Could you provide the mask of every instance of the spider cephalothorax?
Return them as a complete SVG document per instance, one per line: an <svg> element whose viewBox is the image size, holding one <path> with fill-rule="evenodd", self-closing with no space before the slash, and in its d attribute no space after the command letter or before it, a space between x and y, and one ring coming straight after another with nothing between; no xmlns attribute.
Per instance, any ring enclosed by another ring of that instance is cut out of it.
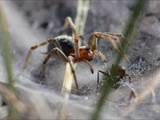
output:
<svg viewBox="0 0 160 120"><path fill-rule="evenodd" d="M98 50L97 49L97 40L105 40L111 43L116 51L120 53L119 47L120 43L120 38L121 40L122 35L117 33L108 33L96 32L92 33L88 41L88 44L84 46L81 46L80 43L80 37L77 31L76 32L76 28L70 17L67 17L65 21L64 27L64 31L67 27L70 27L72 30L72 36L64 35L62 35L48 39L48 40L37 45L32 46L29 51L25 60L24 66L23 67L25 68L31 55L32 51L39 47L46 45L48 45L47 49L46 56L43 62L44 70L47 63L50 58L56 56L63 59L65 62L69 62L76 83L76 87L78 88L78 84L76 78L75 71L73 66L72 63L84 62L89 65L91 71L93 74L93 68L89 61L92 61L95 57L99 57L102 61L106 61L106 59L104 55Z"/></svg>
<svg viewBox="0 0 160 120"><path fill-rule="evenodd" d="M83 46L79 48L79 58L76 58L75 55L73 55L74 59L75 57L74 62L82 62L86 60L89 61L93 60L94 56L94 54L89 47Z"/></svg>

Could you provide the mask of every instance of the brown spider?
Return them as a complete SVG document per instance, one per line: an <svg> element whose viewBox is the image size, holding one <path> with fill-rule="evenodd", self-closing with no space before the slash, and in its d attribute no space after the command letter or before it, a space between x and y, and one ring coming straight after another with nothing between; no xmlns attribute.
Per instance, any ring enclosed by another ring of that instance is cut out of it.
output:
<svg viewBox="0 0 160 120"><path fill-rule="evenodd" d="M96 57L99 57L101 60L105 62L106 61L106 57L101 52L97 50L97 40L103 39L111 43L112 44L114 49L119 53L120 53L119 47L120 43L120 39L122 38L122 35L118 33L108 33L96 32L92 33L89 39L88 44L89 45L84 46L80 46L80 36L77 31L75 25L70 17L68 17L65 19L64 30L66 30L69 26L72 30L72 36L65 35L61 35L53 38L51 38L46 41L34 46L30 47L29 51L25 59L24 65L23 68L26 68L28 61L31 55L33 50L37 49L39 47L46 45L48 45L47 49L46 56L43 62L44 69L45 71L45 66L49 59L53 56L57 56L70 64L70 65L74 78L77 89L79 88L75 73L74 66L73 68L73 63L84 62L88 64L92 73L94 72L92 65L88 62L91 61Z"/></svg>

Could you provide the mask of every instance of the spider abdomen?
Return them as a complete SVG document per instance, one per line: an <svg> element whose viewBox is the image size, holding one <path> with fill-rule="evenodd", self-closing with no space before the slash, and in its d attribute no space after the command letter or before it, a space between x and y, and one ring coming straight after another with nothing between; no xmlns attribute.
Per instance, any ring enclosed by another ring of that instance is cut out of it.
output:
<svg viewBox="0 0 160 120"><path fill-rule="evenodd" d="M48 46L48 52L50 52L53 48L57 47L63 51L66 56L68 56L72 53L74 53L74 46L72 41L72 37L70 36L64 35L62 35L57 37L52 41L54 42L51 42Z"/></svg>

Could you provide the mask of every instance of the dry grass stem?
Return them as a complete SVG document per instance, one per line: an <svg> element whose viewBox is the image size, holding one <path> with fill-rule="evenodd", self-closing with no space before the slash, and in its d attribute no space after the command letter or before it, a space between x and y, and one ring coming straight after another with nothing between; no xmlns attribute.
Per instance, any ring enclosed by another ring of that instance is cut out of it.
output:
<svg viewBox="0 0 160 120"><path fill-rule="evenodd" d="M62 91L61 90L62 95L64 98L64 100L61 109L60 107L59 117L57 117L61 120L65 120L67 115L67 105L69 98L70 92L71 94L72 84L74 80L73 73L72 75L71 69L69 63L67 63L66 66L64 78L63 82ZM90 2L89 0L78 0L77 7L77 14L75 22L76 27L77 31L80 35L83 35L83 33L85 26L86 21L88 13L89 6ZM74 68L75 70L76 68L76 64L73 64ZM81 41L78 42L81 43Z"/></svg>
<svg viewBox="0 0 160 120"><path fill-rule="evenodd" d="M6 85L2 83L0 83L0 94L4 97L7 102L8 103L12 105L17 111L21 113L25 113L27 111L26 107L17 97L10 89L8 89Z"/></svg>

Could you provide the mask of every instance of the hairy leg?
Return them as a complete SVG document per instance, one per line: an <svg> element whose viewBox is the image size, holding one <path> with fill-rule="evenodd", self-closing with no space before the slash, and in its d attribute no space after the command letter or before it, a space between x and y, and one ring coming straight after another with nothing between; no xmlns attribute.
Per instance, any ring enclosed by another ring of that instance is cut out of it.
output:
<svg viewBox="0 0 160 120"><path fill-rule="evenodd" d="M92 74L94 73L94 71L93 67L88 60L84 60L86 61L82 61L88 65Z"/></svg>
<svg viewBox="0 0 160 120"><path fill-rule="evenodd" d="M113 47L117 52L119 54L123 55L123 54L120 48L121 46L121 41L120 41L123 36L119 33L105 33L99 32L95 32L90 36L88 44L92 51L98 50L97 49L97 40L101 40L102 39L107 41L111 43ZM124 54L124 57L127 62L128 60L128 56Z"/></svg>
<svg viewBox="0 0 160 120"><path fill-rule="evenodd" d="M96 50L95 52L95 56L100 58L102 62L106 63L107 61L107 59L105 55L100 51Z"/></svg>
<svg viewBox="0 0 160 120"><path fill-rule="evenodd" d="M76 28L75 24L74 24L72 19L69 17L68 17L65 19L64 28L65 29L69 27L71 27L73 33L72 34L74 45L75 55L78 59L79 57L79 49L80 43L79 39L80 41L80 36L77 31Z"/></svg>
<svg viewBox="0 0 160 120"><path fill-rule="evenodd" d="M99 70L97 74L97 90L99 88L100 82L100 73L104 75L108 76L110 75L106 72Z"/></svg>
<svg viewBox="0 0 160 120"><path fill-rule="evenodd" d="M50 41L51 43L52 39L48 39L47 41L41 43L30 47L29 51L28 52L23 65L23 69L25 69L26 68L30 57L33 51L38 48L46 45L49 44Z"/></svg>
<svg viewBox="0 0 160 120"><path fill-rule="evenodd" d="M54 47L46 57L43 63L44 69L45 69L46 64L51 56L54 54L55 54L61 58L66 62L68 62L71 68L72 72L75 82L76 88L79 89L79 88L76 75L75 72L75 70L73 66L73 61L71 57L70 56L68 57L64 54L62 50L57 47L55 49Z"/></svg>

